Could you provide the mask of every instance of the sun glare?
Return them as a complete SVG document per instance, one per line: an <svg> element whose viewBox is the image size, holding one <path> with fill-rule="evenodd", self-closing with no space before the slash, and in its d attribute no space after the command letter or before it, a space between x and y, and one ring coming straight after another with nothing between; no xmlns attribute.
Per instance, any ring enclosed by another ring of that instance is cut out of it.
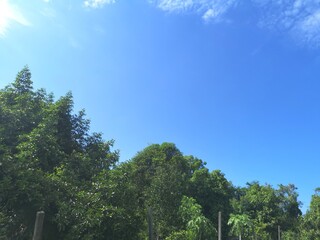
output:
<svg viewBox="0 0 320 240"><path fill-rule="evenodd" d="M6 30L8 27L10 18L12 17L12 11L9 4L7 0L0 0L0 35L5 35Z"/></svg>
<svg viewBox="0 0 320 240"><path fill-rule="evenodd" d="M0 37L3 36L5 36L6 32L7 31L11 21L13 21L20 24L25 26L29 26L30 24L24 17L19 10L13 6L10 5L8 0L0 0Z"/></svg>

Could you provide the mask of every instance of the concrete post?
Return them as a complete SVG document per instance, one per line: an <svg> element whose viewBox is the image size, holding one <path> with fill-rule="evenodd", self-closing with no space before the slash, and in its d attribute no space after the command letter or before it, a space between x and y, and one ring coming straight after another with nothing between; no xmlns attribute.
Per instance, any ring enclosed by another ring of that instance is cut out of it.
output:
<svg viewBox="0 0 320 240"><path fill-rule="evenodd" d="M148 209L148 215L147 213L148 219L147 217L148 223L148 230L149 240L152 240L153 238L153 223L152 214L152 210L150 206Z"/></svg>
<svg viewBox="0 0 320 240"><path fill-rule="evenodd" d="M34 229L33 240L41 240L42 238L43 223L44 219L45 213L44 211L38 211L36 215L36 219Z"/></svg>
<svg viewBox="0 0 320 240"><path fill-rule="evenodd" d="M218 216L218 240L221 240L221 211L219 211Z"/></svg>

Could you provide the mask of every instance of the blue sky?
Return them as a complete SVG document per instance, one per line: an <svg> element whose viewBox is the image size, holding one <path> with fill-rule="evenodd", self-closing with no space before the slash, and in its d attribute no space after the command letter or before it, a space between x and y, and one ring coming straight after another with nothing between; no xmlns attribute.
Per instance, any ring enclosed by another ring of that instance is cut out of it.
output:
<svg viewBox="0 0 320 240"><path fill-rule="evenodd" d="M35 88L43 87L54 93L57 98L70 90L74 94L75 110L85 109L92 123L92 131L103 132L105 140L116 139L115 148L121 150L121 161L130 159L140 150L152 143L174 142L185 155L194 155L206 161L210 170L221 169L235 185L242 185L255 180L273 185L295 183L306 211L315 188L320 186L319 164L320 152L320 82L320 0L145 0L68 0L0 0L0 88L14 81L16 73L27 63L32 71Z"/></svg>

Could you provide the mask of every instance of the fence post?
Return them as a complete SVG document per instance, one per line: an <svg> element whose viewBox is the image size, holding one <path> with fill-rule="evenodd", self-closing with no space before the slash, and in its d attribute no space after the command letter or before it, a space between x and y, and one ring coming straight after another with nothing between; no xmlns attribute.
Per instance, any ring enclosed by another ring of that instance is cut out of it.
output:
<svg viewBox="0 0 320 240"><path fill-rule="evenodd" d="M280 225L278 225L278 240L281 240L281 232Z"/></svg>
<svg viewBox="0 0 320 240"><path fill-rule="evenodd" d="M33 240L41 240L42 238L43 223L44 219L45 213L44 211L38 211L36 215L36 219L34 229Z"/></svg>
<svg viewBox="0 0 320 240"><path fill-rule="evenodd" d="M152 240L153 238L153 222L152 215L152 211L151 207L148 207L148 212L147 216L148 224L148 230L149 240Z"/></svg>
<svg viewBox="0 0 320 240"><path fill-rule="evenodd" d="M221 240L221 211L219 211L218 216L218 240Z"/></svg>

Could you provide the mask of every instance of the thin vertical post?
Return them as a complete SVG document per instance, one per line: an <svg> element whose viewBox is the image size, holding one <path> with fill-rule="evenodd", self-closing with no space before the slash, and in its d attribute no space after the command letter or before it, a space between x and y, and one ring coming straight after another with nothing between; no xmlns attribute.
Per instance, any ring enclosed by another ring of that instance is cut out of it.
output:
<svg viewBox="0 0 320 240"><path fill-rule="evenodd" d="M279 224L278 227L278 240L281 240L281 229Z"/></svg>
<svg viewBox="0 0 320 240"><path fill-rule="evenodd" d="M152 214L152 210L150 206L148 209L148 215L147 213L148 219L147 217L148 223L148 230L149 240L152 240L153 238L153 223Z"/></svg>
<svg viewBox="0 0 320 240"><path fill-rule="evenodd" d="M221 240L221 211L219 211L218 216L218 240Z"/></svg>
<svg viewBox="0 0 320 240"><path fill-rule="evenodd" d="M41 240L42 238L43 223L45 214L44 211L38 211L36 215L36 217L34 229L33 240Z"/></svg>

